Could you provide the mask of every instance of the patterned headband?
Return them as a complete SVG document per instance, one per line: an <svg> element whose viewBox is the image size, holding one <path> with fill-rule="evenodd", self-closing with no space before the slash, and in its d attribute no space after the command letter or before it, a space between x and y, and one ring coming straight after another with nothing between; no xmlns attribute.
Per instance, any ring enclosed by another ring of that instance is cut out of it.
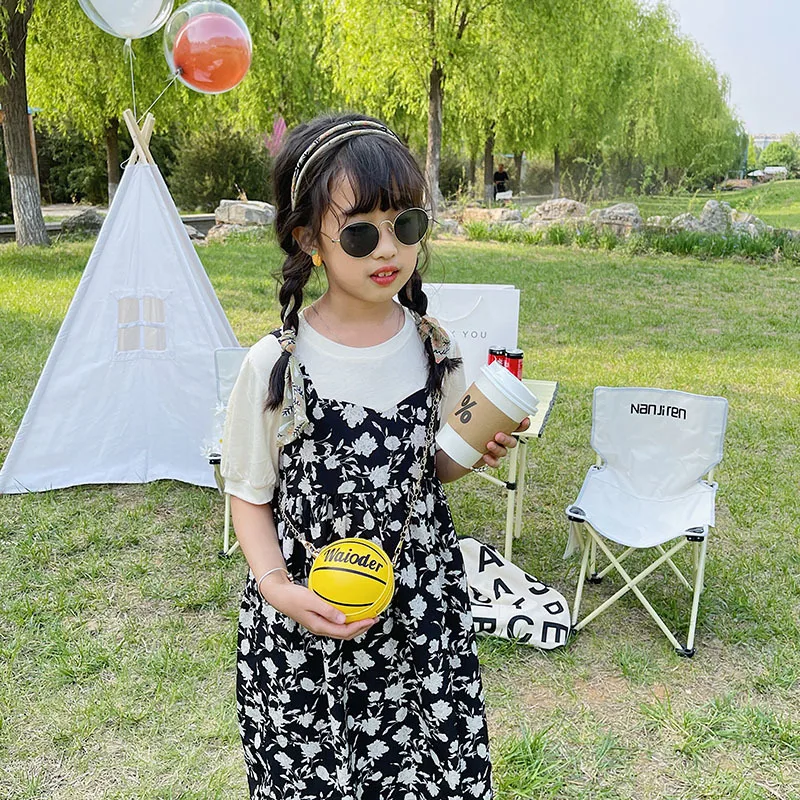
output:
<svg viewBox="0 0 800 800"><path fill-rule="evenodd" d="M368 120L357 120L343 123L335 126L320 134L306 149L299 158L293 174L291 186L291 207L293 211L296 206L300 185L303 177L310 164L319 156L340 142L356 136L369 135L379 135L400 142L399 137L387 127L380 123Z"/></svg>

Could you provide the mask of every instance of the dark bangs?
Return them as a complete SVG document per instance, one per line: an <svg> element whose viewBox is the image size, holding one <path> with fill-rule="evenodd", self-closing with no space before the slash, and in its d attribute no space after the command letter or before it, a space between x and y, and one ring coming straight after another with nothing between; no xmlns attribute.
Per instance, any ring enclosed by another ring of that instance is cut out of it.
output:
<svg viewBox="0 0 800 800"><path fill-rule="evenodd" d="M378 207L382 211L415 207L424 208L427 200L425 179L408 149L394 140L382 136L369 135L351 138L345 142L337 154L336 163L329 164L330 174L324 182L331 191L338 178L346 177L356 198L353 207L340 210L348 215L366 214Z"/></svg>

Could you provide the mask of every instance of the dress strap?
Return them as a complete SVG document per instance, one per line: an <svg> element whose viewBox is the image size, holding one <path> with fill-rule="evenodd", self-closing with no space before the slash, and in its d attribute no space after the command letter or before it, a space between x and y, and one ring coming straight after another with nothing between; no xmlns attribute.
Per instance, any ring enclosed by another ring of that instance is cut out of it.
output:
<svg viewBox="0 0 800 800"><path fill-rule="evenodd" d="M288 361L284 376L284 389L281 407L281 418L278 426L277 437L277 446L284 446L298 437L308 425L306 410L304 378L298 361L294 354L296 343L296 333L291 328L272 331L278 340L283 352L288 354Z"/></svg>

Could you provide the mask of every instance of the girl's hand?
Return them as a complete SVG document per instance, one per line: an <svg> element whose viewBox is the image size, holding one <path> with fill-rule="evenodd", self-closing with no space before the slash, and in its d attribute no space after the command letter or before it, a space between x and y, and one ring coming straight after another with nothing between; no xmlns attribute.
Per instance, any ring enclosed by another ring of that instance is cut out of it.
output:
<svg viewBox="0 0 800 800"><path fill-rule="evenodd" d="M500 465L500 460L507 455L508 450L512 449L517 446L517 440L511 435L500 432L498 432L492 441L487 444L489 452L483 456L483 461L490 467L495 468ZM530 418L526 417L514 432L521 432L526 430L530 425Z"/></svg>
<svg viewBox="0 0 800 800"><path fill-rule="evenodd" d="M278 583L263 583L261 589L263 598L277 610L299 623L315 635L347 640L352 639L362 634L375 623L377 619L371 618L345 624L345 614L323 600L306 587L286 581Z"/></svg>

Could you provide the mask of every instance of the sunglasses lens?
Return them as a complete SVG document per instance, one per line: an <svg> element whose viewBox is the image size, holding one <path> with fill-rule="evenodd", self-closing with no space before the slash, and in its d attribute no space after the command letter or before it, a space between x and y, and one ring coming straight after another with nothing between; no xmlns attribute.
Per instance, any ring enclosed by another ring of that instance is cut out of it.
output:
<svg viewBox="0 0 800 800"><path fill-rule="evenodd" d="M377 247L379 239L379 232L377 227L371 223L354 223L345 227L340 234L340 243L344 251L349 255L356 258L362 258L368 255Z"/></svg>
<svg viewBox="0 0 800 800"><path fill-rule="evenodd" d="M429 222L427 214L421 209L408 209L397 216L394 222L394 229L395 235L399 242L405 245L414 245L418 243L423 239L428 228Z"/></svg>

